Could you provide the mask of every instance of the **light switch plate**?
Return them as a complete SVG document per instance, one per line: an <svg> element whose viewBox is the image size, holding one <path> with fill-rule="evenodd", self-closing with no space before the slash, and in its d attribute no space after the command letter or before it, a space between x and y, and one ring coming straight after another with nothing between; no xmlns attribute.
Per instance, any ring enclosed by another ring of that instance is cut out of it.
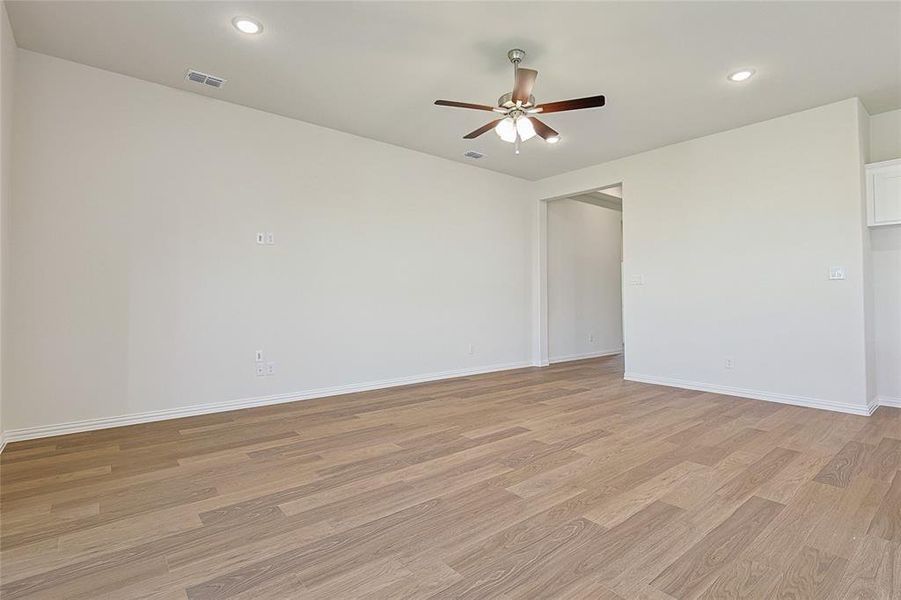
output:
<svg viewBox="0 0 901 600"><path fill-rule="evenodd" d="M844 267L838 266L834 266L829 268L829 280L846 280L846 272Z"/></svg>
<svg viewBox="0 0 901 600"><path fill-rule="evenodd" d="M632 275L630 278L630 284L633 285L643 285L644 283L644 279L643 275L638 274L640 275Z"/></svg>
<svg viewBox="0 0 901 600"><path fill-rule="evenodd" d="M265 233L261 232L257 232L256 235L256 243L262 245L266 243Z"/></svg>

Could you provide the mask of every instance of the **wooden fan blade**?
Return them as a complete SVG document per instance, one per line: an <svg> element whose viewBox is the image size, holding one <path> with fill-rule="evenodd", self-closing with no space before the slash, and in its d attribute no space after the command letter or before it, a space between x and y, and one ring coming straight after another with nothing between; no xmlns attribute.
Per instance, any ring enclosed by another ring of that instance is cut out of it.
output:
<svg viewBox="0 0 901 600"><path fill-rule="evenodd" d="M515 84L512 94L512 102L518 102L527 103L531 95L533 86L539 72L531 69L517 68Z"/></svg>
<svg viewBox="0 0 901 600"><path fill-rule="evenodd" d="M589 97L555 102L544 104L537 107L539 113L546 113L568 111L605 106L605 97L601 95Z"/></svg>
<svg viewBox="0 0 901 600"><path fill-rule="evenodd" d="M502 119L497 119L475 130L464 136L464 139L472 139L477 137L494 128L498 121Z"/></svg>
<svg viewBox="0 0 901 600"><path fill-rule="evenodd" d="M558 137L559 133L532 115L528 117L532 123L536 134L546 140L549 138Z"/></svg>
<svg viewBox="0 0 901 600"><path fill-rule="evenodd" d="M494 111L496 107L485 105L461 102L442 100L436 100L434 104L436 105L480 110L489 111Z"/></svg>

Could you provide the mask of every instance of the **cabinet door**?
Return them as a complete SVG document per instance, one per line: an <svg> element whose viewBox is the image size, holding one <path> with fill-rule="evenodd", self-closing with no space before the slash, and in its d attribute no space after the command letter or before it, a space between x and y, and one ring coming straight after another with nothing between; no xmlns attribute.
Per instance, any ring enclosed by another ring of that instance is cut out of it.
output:
<svg viewBox="0 0 901 600"><path fill-rule="evenodd" d="M901 163L872 169L868 176L869 224L874 225L892 224L901 223Z"/></svg>

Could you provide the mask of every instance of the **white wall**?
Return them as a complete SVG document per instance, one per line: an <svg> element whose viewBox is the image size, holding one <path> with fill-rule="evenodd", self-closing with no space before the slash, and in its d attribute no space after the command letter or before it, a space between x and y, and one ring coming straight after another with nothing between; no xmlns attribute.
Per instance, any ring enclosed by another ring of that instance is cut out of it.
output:
<svg viewBox="0 0 901 600"><path fill-rule="evenodd" d="M623 181L625 279L643 274L645 284L624 286L626 371L633 378L861 412L868 410L864 311L859 106L853 99L667 147L539 181L535 188L540 199L568 195ZM826 278L831 265L846 266L849 278L831 282ZM734 369L724 369L725 358L734 359Z"/></svg>
<svg viewBox="0 0 901 600"><path fill-rule="evenodd" d="M877 392L881 402L901 406L901 226L888 226L873 229L871 233L871 246L873 269L874 321L875 327Z"/></svg>
<svg viewBox="0 0 901 600"><path fill-rule="evenodd" d="M869 114L858 98L856 111L858 136L856 154L860 188L859 224L862 244L862 262L861 266L864 306L864 327L866 382L866 397L870 405L875 407L878 403L876 364L875 304L873 289L873 256L871 247L870 230L867 224L866 191L866 166L869 154Z"/></svg>
<svg viewBox="0 0 901 600"><path fill-rule="evenodd" d="M901 157L901 109L870 116L869 147L869 157L868 162L878 162Z"/></svg>
<svg viewBox="0 0 901 600"><path fill-rule="evenodd" d="M212 403L324 393L341 388L523 365L530 361L545 323L532 328L543 291L537 282L543 254L534 242L545 215L525 199L557 197L624 181L626 275L643 274L645 285L625 287L627 369L631 377L865 413L868 403L863 279L865 238L861 225L859 104L853 99L532 183L33 53L19 50L12 205L7 298L3 361L3 428L15 430L124 415L209 410ZM260 347L277 366L276 376L256 378L252 352ZM259 248L252 240L256 231L274 231L278 244ZM825 276L831 264L848 267L848 280L830 283ZM879 272L881 241L873 238L874 271ZM881 320L876 290L877 332L889 321ZM724 358L735 360L735 369L723 369Z"/></svg>
<svg viewBox="0 0 901 600"><path fill-rule="evenodd" d="M7 283L7 251L9 223L9 211L12 190L11 182L12 146L15 68L17 48L8 18L5 3L0 2L0 339L2 339L5 326ZM4 400L2 393L3 382L2 351L0 349L0 448L2 448L3 431L8 428L4 420L3 410Z"/></svg>
<svg viewBox="0 0 901 600"><path fill-rule="evenodd" d="M10 305L16 317L9 325L5 422L13 429L167 409L441 373L518 366L530 362L532 212L526 181L22 50L19 54ZM253 374L256 348L277 364L277 375L261 378ZM276 246L256 246L256 231L274 231Z"/></svg>
<svg viewBox="0 0 901 600"><path fill-rule="evenodd" d="M549 202L547 219L548 303L549 351L550 363L621 352L622 346L621 255L622 232L620 212L569 199Z"/></svg>
<svg viewBox="0 0 901 600"><path fill-rule="evenodd" d="M870 228L870 242L873 272L872 282L873 286L875 325L877 393L882 402L901 406L901 226L884 226ZM870 131L869 162L875 162L901 158L901 109L870 117Z"/></svg>

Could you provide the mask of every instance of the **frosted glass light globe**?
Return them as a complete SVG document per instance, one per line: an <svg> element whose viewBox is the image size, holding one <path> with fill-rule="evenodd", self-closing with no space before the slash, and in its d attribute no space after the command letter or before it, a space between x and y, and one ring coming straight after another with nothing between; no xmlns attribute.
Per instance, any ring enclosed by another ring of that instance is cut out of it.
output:
<svg viewBox="0 0 901 600"><path fill-rule="evenodd" d="M516 122L516 128L522 141L526 141L535 136L534 126L528 117L520 117Z"/></svg>
<svg viewBox="0 0 901 600"><path fill-rule="evenodd" d="M516 142L517 128L512 118L508 117L499 122L495 127L495 131L502 140L506 142L512 143Z"/></svg>

